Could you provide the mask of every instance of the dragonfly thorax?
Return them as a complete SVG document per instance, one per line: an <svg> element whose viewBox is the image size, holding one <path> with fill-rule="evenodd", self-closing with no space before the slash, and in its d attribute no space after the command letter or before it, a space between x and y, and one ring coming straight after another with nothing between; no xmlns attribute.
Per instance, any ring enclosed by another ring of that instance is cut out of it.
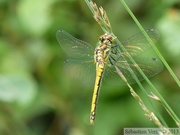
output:
<svg viewBox="0 0 180 135"><path fill-rule="evenodd" d="M99 40L98 45L95 50L94 53L94 59L96 64L101 67L104 67L104 65L107 61L108 56L111 48L112 40L112 35L105 33L105 34L99 37Z"/></svg>

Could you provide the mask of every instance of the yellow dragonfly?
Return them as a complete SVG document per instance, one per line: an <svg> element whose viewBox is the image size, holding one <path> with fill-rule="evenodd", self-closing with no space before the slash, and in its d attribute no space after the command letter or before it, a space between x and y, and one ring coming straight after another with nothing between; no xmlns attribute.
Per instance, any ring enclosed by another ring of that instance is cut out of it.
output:
<svg viewBox="0 0 180 135"><path fill-rule="evenodd" d="M108 33L100 36L96 48L87 43L81 40L77 39L63 30L59 30L56 34L57 39L60 45L70 58L65 61L66 68L70 74L72 74L77 77L81 79L88 84L95 82L93 95L92 100L90 116L90 124L94 124L95 120L97 104L100 87L103 79L111 84L115 84L119 85L126 84L121 78L117 72L116 67L125 76L128 83L134 83L136 82L132 76L132 72L129 71L129 67L133 71L136 76L140 81L144 79L143 77L136 68L137 64L148 78L154 76L162 70L163 66L161 62L150 53L152 49L151 45L149 43L143 33L139 33L133 36L126 41L122 43L123 47L125 48L127 52L123 51L117 41L116 37ZM159 34L157 30L149 29L145 31L151 39L153 43L156 43L159 38ZM136 64L130 61L128 55L129 55L135 60Z"/></svg>

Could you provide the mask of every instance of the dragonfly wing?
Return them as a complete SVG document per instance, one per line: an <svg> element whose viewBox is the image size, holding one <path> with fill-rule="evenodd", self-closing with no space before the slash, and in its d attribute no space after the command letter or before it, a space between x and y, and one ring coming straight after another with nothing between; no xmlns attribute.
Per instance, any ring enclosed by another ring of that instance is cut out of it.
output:
<svg viewBox="0 0 180 135"><path fill-rule="evenodd" d="M68 33L64 31L60 30L58 30L56 34L56 37L59 43L64 50L67 54L69 56L72 58L79 59L93 59L93 51L94 51L91 45L85 42L78 39L77 39Z"/></svg>
<svg viewBox="0 0 180 135"><path fill-rule="evenodd" d="M115 66L112 66L106 65L105 70L103 77L103 80L108 83L112 85L125 85L126 84L121 78L118 74L115 68ZM120 70L124 68L121 67L118 67Z"/></svg>
<svg viewBox="0 0 180 135"><path fill-rule="evenodd" d="M91 59L91 61L77 60L70 59L65 61L65 65L64 65L66 73L70 75L69 76L73 78L73 79L77 79L81 80L84 85L86 85L93 86L95 81L95 65Z"/></svg>
<svg viewBox="0 0 180 135"><path fill-rule="evenodd" d="M151 45L142 32L140 33L139 33L133 36L126 41L122 43L125 48L127 51L131 56L135 56L141 53L142 53L147 50L153 47ZM156 43L160 36L159 32L157 30L153 29L149 29L145 31L148 35L154 44ZM126 52L121 51L124 53L125 56Z"/></svg>
<svg viewBox="0 0 180 135"><path fill-rule="evenodd" d="M132 70L135 75L138 79L140 81L144 80L144 78L139 72L136 67L137 67L137 64L148 78L149 78L155 75L160 72L163 68L162 62L157 59L158 58L152 57L135 57L134 59L136 62L136 64L134 64L129 60L122 60L124 59L119 60L116 64L116 66L122 73L125 77L127 79L128 83L133 83L137 82L133 79L131 72L129 71ZM108 64L105 70L104 79L108 82L112 83L113 84L118 84L118 85L122 84L126 84L121 78L117 72L114 66L108 66Z"/></svg>

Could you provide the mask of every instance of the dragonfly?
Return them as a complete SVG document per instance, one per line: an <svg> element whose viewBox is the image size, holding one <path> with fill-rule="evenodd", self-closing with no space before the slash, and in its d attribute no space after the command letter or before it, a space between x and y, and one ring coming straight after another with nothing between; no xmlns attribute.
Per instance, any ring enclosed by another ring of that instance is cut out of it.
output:
<svg viewBox="0 0 180 135"><path fill-rule="evenodd" d="M70 58L65 61L66 70L68 70L68 73L81 79L87 84L92 84L92 82L95 82L94 87L91 106L90 119L90 124L94 124L95 121L98 98L101 86L103 80L113 85L122 85L127 83L119 76L118 72L119 70L124 75L129 84L136 83L136 82L132 75L132 71L139 81L145 80L139 72L136 67L139 66L145 75L149 78L155 75L161 71L163 67L161 61L150 53L153 50L151 45L142 32L136 34L127 40L121 43L126 50L127 51L123 51L117 41L117 38L113 35L109 33L106 33L100 36L96 46L95 47L85 42L74 37L68 33L62 30L57 30L56 37L60 45ZM153 29L149 29L145 31L148 35L154 44L156 43L160 36L157 30ZM130 60L129 55L134 59L135 63Z"/></svg>

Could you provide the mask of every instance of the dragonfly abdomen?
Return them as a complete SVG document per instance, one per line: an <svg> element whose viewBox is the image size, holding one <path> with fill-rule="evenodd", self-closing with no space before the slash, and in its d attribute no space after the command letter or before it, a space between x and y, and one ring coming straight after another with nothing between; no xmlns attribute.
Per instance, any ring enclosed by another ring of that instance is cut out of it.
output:
<svg viewBox="0 0 180 135"><path fill-rule="evenodd" d="M104 71L104 64L96 63L96 76L94 90L93 94L91 107L90 120L90 124L94 124L96 113L97 104L98 100L98 96L100 91L100 88L101 84Z"/></svg>

